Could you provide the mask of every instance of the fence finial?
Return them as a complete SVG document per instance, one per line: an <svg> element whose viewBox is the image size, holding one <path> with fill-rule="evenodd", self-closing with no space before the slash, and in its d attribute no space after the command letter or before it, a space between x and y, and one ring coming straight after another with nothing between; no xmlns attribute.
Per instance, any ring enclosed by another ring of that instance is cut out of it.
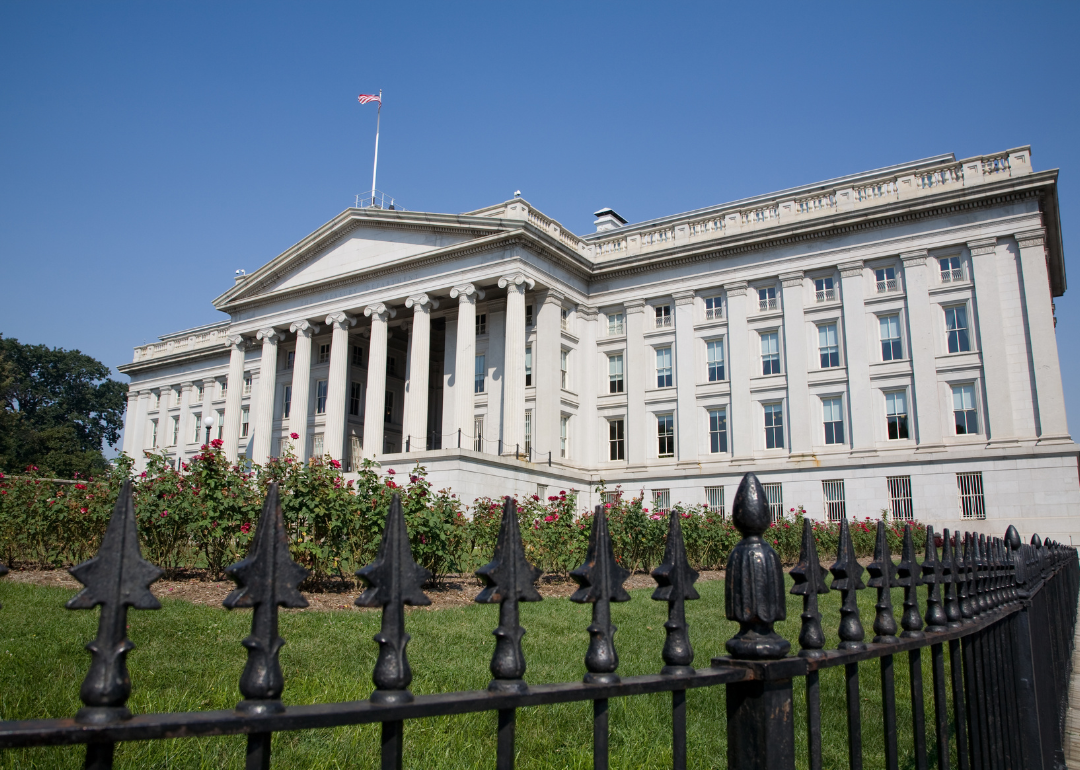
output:
<svg viewBox="0 0 1080 770"><path fill-rule="evenodd" d="M918 600L918 587L921 583L920 574L920 566L917 560L913 539L911 524L906 524L904 531L901 560L897 567L897 583L904 588L904 608L901 618L901 626L903 630L899 637L909 639L922 639L925 635L922 629L922 620Z"/></svg>
<svg viewBox="0 0 1080 770"><path fill-rule="evenodd" d="M879 520L877 524L874 561L866 567L871 578L866 582L868 586L877 589L876 613L873 627L875 634L874 643L893 643L899 641L896 635L898 628L894 617L891 596L891 588L895 584L896 570L891 557L885 521Z"/></svg>
<svg viewBox="0 0 1080 770"><path fill-rule="evenodd" d="M413 676L406 655L406 646L411 637L404 630L404 605L424 606L432 602L422 591L422 585L431 578L431 573L413 561L405 520L398 493L393 493L376 560L355 572L369 587L354 601L358 607L383 607L380 632L372 638L381 646L372 677L376 688L370 699L377 703L399 703L412 701L413 695L407 690Z"/></svg>
<svg viewBox="0 0 1080 770"><path fill-rule="evenodd" d="M820 565L812 521L808 518L804 518L799 562L789 571L794 583L790 591L791 594L803 596L803 607L799 639L800 649L799 656L809 658L823 657L825 640L821 624L821 617L818 607L818 595L830 591L825 580L828 570Z"/></svg>
<svg viewBox="0 0 1080 770"><path fill-rule="evenodd" d="M587 629L590 635L590 642L585 660L587 672L583 680L587 683L614 683L620 681L616 671L618 664L618 655L612 638L617 628L610 621L610 601L629 601L630 597L623 587L623 583L629 576L629 572L618 564L614 555L604 505L596 505L594 512L585 562L569 574L580 587L570 598L573 602L593 604L591 625Z"/></svg>
<svg viewBox="0 0 1080 770"><path fill-rule="evenodd" d="M1021 540L1019 533L1015 526L1010 524L1006 531L1005 537L1004 539L1006 544L1011 551L1016 551L1020 548Z"/></svg>
<svg viewBox="0 0 1080 770"><path fill-rule="evenodd" d="M283 710L280 699L285 684L278 656L284 641L278 634L278 606L301 608L309 604L297 588L308 575L308 570L293 561L290 555L289 540L284 524L277 481L269 487L250 550L246 558L225 569L238 586L222 603L227 609L254 608L251 633L242 643L248 650L248 657L240 682L240 690L245 700L237 705L237 710L247 713L275 713Z"/></svg>
<svg viewBox="0 0 1080 770"><path fill-rule="evenodd" d="M80 698L86 706L77 712L76 720L85 723L102 724L128 718L130 713L125 704L132 688L126 665L126 654L136 646L126 637L127 608L157 610L161 606L148 587L163 574L159 568L141 558L131 481L126 479L119 495L98 552L95 556L68 571L86 587L66 603L67 609L89 609L101 605L96 639L85 646L93 654L90 669L80 689Z"/></svg>
<svg viewBox="0 0 1080 770"><path fill-rule="evenodd" d="M1037 548L1041 548L1043 544L1041 538L1038 533L1034 533L1030 541L1030 544Z"/></svg>
<svg viewBox="0 0 1080 770"><path fill-rule="evenodd" d="M526 631L520 625L518 601L534 602L543 600L534 585L542 571L527 561L521 536L516 501L507 495L504 499L503 512L493 558L490 562L476 570L475 574L485 581L486 587L474 598L477 603L499 603L499 626L492 632L496 638L496 647L490 665L493 678L488 687L494 691L523 691L528 688L523 679L526 663L520 642Z"/></svg>
<svg viewBox="0 0 1080 770"><path fill-rule="evenodd" d="M979 534L975 541L975 552L977 587L976 599L979 614L984 614L991 609L988 593L989 589L988 582L989 564L987 558L985 534Z"/></svg>
<svg viewBox="0 0 1080 770"><path fill-rule="evenodd" d="M740 623L740 631L725 644L732 657L747 659L774 659L784 657L790 649L790 643L774 631L772 624L787 617L783 573L778 555L761 536L770 524L770 512L764 488L754 474L747 472L740 484L734 500L732 518L743 538L732 551L728 559L725 584L725 598L726 618Z"/></svg>
<svg viewBox="0 0 1080 770"><path fill-rule="evenodd" d="M866 587L861 579L864 569L858 562L850 535L847 519L842 517L840 524L840 534L838 546L837 560L830 569L834 579L830 589L841 591L841 618L839 630L840 643L838 649L857 650L865 649L864 634L857 603L857 591Z"/></svg>
<svg viewBox="0 0 1080 770"><path fill-rule="evenodd" d="M660 673L673 675L693 673L692 663L694 656L685 615L685 600L697 600L700 596L693 585L699 575L688 563L682 531L680 513L673 507L669 513L668 531L663 562L650 573L658 585L652 596L655 601L668 601L668 619L664 624L666 635L662 656L665 664Z"/></svg>
<svg viewBox="0 0 1080 770"><path fill-rule="evenodd" d="M946 629L947 618L942 606L940 588L943 579L941 564L937 556L937 550L934 531L932 526L926 526L926 542L925 557L922 567L923 583L928 586L927 595L927 607L925 618L927 631L939 632Z"/></svg>
<svg viewBox="0 0 1080 770"><path fill-rule="evenodd" d="M957 545L946 527L943 531L943 546L941 563L942 571L942 578L945 587L944 598L944 611L948 628L956 628L961 626L962 615L958 599L958 585L963 583L962 566L959 560ZM959 535L955 532L955 540L959 540Z"/></svg>

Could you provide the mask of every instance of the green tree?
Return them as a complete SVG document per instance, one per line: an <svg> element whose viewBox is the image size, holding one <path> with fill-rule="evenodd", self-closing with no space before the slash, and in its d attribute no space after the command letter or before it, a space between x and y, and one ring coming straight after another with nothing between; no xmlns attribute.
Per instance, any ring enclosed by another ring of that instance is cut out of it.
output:
<svg viewBox="0 0 1080 770"><path fill-rule="evenodd" d="M37 466L42 470L60 477L95 474L108 466L101 449L117 442L122 424L128 385L108 378L111 370L102 363L78 351L19 343L16 339L0 337L0 469L18 473L28 466Z"/></svg>

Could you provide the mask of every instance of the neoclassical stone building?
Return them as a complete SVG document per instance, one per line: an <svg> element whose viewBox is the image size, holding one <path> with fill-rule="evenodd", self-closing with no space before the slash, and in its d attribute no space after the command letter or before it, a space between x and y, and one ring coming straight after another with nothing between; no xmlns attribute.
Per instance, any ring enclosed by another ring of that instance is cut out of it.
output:
<svg viewBox="0 0 1080 770"><path fill-rule="evenodd" d="M288 443L299 456L330 455L351 470L363 455L400 470L421 462L437 486L450 486L464 496L539 493L574 487L595 503L598 483L645 491L660 509L676 502L706 502L725 510L743 472L759 474L777 511L801 504L815 517L891 515L1000 533L1008 523L1062 539L1080 534L1077 447L1068 434L1052 303L1066 288L1054 171L1033 172L1029 147L960 161L945 155L632 225L607 208L597 213L596 232L576 236L520 198L462 215L350 208L213 300L225 321L160 337L121 368L132 380L124 449L137 458L152 447L178 460L195 453L207 434L222 438L229 456L263 462Z"/></svg>

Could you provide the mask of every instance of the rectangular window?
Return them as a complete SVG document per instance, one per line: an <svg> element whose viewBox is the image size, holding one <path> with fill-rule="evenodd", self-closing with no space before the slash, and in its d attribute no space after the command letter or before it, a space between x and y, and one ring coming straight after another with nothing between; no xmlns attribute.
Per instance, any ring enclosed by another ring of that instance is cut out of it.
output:
<svg viewBox="0 0 1080 770"><path fill-rule="evenodd" d="M725 515L724 492L724 487L705 487L707 503L709 509L718 513L722 520Z"/></svg>
<svg viewBox="0 0 1080 770"><path fill-rule="evenodd" d="M250 415L249 407L243 406L241 412L241 430L240 437L245 438L249 435Z"/></svg>
<svg viewBox="0 0 1080 770"><path fill-rule="evenodd" d="M891 513L894 520L909 521L914 519L913 511L910 476L893 476L887 478L890 500Z"/></svg>
<svg viewBox="0 0 1080 770"><path fill-rule="evenodd" d="M227 379L223 379L218 381L219 392L218 397L220 399L224 399L227 397L228 383Z"/></svg>
<svg viewBox="0 0 1080 770"><path fill-rule="evenodd" d="M532 428L533 422L533 412L530 408L525 411L524 438L524 450L526 457L531 455L532 436L533 432Z"/></svg>
<svg viewBox="0 0 1080 770"><path fill-rule="evenodd" d="M283 389L283 403L282 414L285 419L289 418L291 413L291 409L292 389L291 385L285 385Z"/></svg>
<svg viewBox="0 0 1080 770"><path fill-rule="evenodd" d="M474 393L481 393L485 392L486 362L485 355L476 355L474 362Z"/></svg>
<svg viewBox="0 0 1080 770"><path fill-rule="evenodd" d="M956 473L958 487L960 510L963 519L986 519L982 472Z"/></svg>
<svg viewBox="0 0 1080 770"><path fill-rule="evenodd" d="M525 352L525 387L532 387L532 346L527 346Z"/></svg>
<svg viewBox="0 0 1080 770"><path fill-rule="evenodd" d="M533 326L534 320L533 305L527 305L525 309L526 315L526 328Z"/></svg>
<svg viewBox="0 0 1080 770"><path fill-rule="evenodd" d="M763 483L762 485L766 494L766 498L769 504L770 514L772 522L778 522L783 516L783 508L782 483Z"/></svg>
<svg viewBox="0 0 1080 770"><path fill-rule="evenodd" d="M203 399L204 389L201 384L197 384L193 386L194 392L193 401L197 402L201 402Z"/></svg>
<svg viewBox="0 0 1080 770"><path fill-rule="evenodd" d="M708 411L709 421L710 453L727 453L727 432L726 409L714 409Z"/></svg>
<svg viewBox="0 0 1080 770"><path fill-rule="evenodd" d="M361 367L365 367L364 352L364 348L361 346L353 346L352 351L353 351L352 358L352 365Z"/></svg>
<svg viewBox="0 0 1080 770"><path fill-rule="evenodd" d="M560 421L560 457L564 458L568 457L568 426L570 417L566 415L562 415Z"/></svg>
<svg viewBox="0 0 1080 770"><path fill-rule="evenodd" d="M286 355L285 362L285 369L290 370L294 368L295 362L295 351L288 351Z"/></svg>
<svg viewBox="0 0 1080 770"><path fill-rule="evenodd" d="M671 305L661 305L655 307L655 328L670 328L672 325Z"/></svg>
<svg viewBox="0 0 1080 770"><path fill-rule="evenodd" d="M349 457L348 472L357 472L362 466L362 446L360 437L354 435L350 437L350 450Z"/></svg>
<svg viewBox="0 0 1080 770"><path fill-rule="evenodd" d="M783 412L782 403L778 402L764 405L765 443L767 449L784 448L783 418Z"/></svg>
<svg viewBox="0 0 1080 770"><path fill-rule="evenodd" d="M723 317L722 300L720 296L704 298L705 310L705 316L706 320L718 320Z"/></svg>
<svg viewBox="0 0 1080 770"><path fill-rule="evenodd" d="M822 369L836 367L840 366L839 355L837 328L836 324L826 324L818 326L819 340L819 347L820 365Z"/></svg>
<svg viewBox="0 0 1080 770"><path fill-rule="evenodd" d="M909 438L908 423L908 417L906 405L906 395L904 391L885 392L887 421L888 438L892 440Z"/></svg>
<svg viewBox="0 0 1080 770"><path fill-rule="evenodd" d="M215 429L214 430L216 439L223 439L224 415L224 411L219 409L216 413Z"/></svg>
<svg viewBox="0 0 1080 770"><path fill-rule="evenodd" d="M389 390L385 392L384 407L384 422L392 422L394 402L394 392Z"/></svg>
<svg viewBox="0 0 1080 770"><path fill-rule="evenodd" d="M609 393L614 394L624 392L624 379L623 358L622 354L608 355L609 363Z"/></svg>
<svg viewBox="0 0 1080 770"><path fill-rule="evenodd" d="M564 349L560 351L560 385L563 390L569 390L568 373L568 363L569 351Z"/></svg>
<svg viewBox="0 0 1080 770"><path fill-rule="evenodd" d="M538 483L536 493L542 502L547 500L548 485Z"/></svg>
<svg viewBox="0 0 1080 770"><path fill-rule="evenodd" d="M252 376L250 373L244 375L243 388L243 395L250 395L252 388Z"/></svg>
<svg viewBox="0 0 1080 770"><path fill-rule="evenodd" d="M835 301L837 297L833 277L815 279L816 300L818 303Z"/></svg>
<svg viewBox="0 0 1080 770"><path fill-rule="evenodd" d="M561 329L565 330L569 329L569 308L560 308L560 325Z"/></svg>
<svg viewBox="0 0 1080 770"><path fill-rule="evenodd" d="M360 407L362 399L361 392L361 383L350 383L350 397L349 414L353 416L359 416L360 412Z"/></svg>
<svg viewBox="0 0 1080 770"><path fill-rule="evenodd" d="M478 336L487 334L486 323L486 313L481 313L475 315L475 334Z"/></svg>
<svg viewBox="0 0 1080 770"><path fill-rule="evenodd" d="M824 480L823 485L825 514L828 521L833 522L838 522L846 517L844 486L844 480Z"/></svg>
<svg viewBox="0 0 1080 770"><path fill-rule="evenodd" d="M762 363L762 369L763 375L780 374L780 362L778 338L778 332L768 332L760 334Z"/></svg>
<svg viewBox="0 0 1080 770"><path fill-rule="evenodd" d="M327 380L319 380L316 384L316 414L325 414L326 410L327 390Z"/></svg>
<svg viewBox="0 0 1080 770"><path fill-rule="evenodd" d="M614 313L608 315L608 336L619 336L624 334L624 317L622 313Z"/></svg>
<svg viewBox="0 0 1080 770"><path fill-rule="evenodd" d="M956 435L975 434L979 433L977 414L975 402L975 392L973 384L952 386L955 428Z"/></svg>
<svg viewBox="0 0 1080 770"><path fill-rule="evenodd" d="M882 357L882 361L902 360L903 356L900 326L898 314L879 317L879 323Z"/></svg>
<svg viewBox="0 0 1080 770"><path fill-rule="evenodd" d="M474 417L474 429L473 450L477 452L483 452L483 433L484 421L483 417Z"/></svg>
<svg viewBox="0 0 1080 770"><path fill-rule="evenodd" d="M844 435L842 401L840 397L822 399L825 445L844 444Z"/></svg>
<svg viewBox="0 0 1080 770"><path fill-rule="evenodd" d="M674 422L672 414L657 415L658 457L674 457Z"/></svg>
<svg viewBox="0 0 1080 770"><path fill-rule="evenodd" d="M672 387L673 378L672 375L672 352L670 347L656 349L657 388L661 388Z"/></svg>
<svg viewBox="0 0 1080 770"><path fill-rule="evenodd" d="M192 413L193 426L192 435L190 439L190 443L202 443L202 439L204 428L202 424L202 413Z"/></svg>
<svg viewBox="0 0 1080 770"><path fill-rule="evenodd" d="M963 271L959 256L953 256L951 257L939 258L940 276L941 283L950 283L964 281Z"/></svg>
<svg viewBox="0 0 1080 770"><path fill-rule="evenodd" d="M149 441L148 447L152 448L157 447L158 429L158 420L152 420L150 424L151 426Z"/></svg>
<svg viewBox="0 0 1080 770"><path fill-rule="evenodd" d="M654 489L652 493L653 512L657 514L662 514L666 515L670 510L670 489Z"/></svg>
<svg viewBox="0 0 1080 770"><path fill-rule="evenodd" d="M169 446L175 446L178 444L179 434L179 418L175 416L170 418L169 438Z"/></svg>
<svg viewBox="0 0 1080 770"><path fill-rule="evenodd" d="M896 277L896 272L894 267L880 268L875 270L876 290L879 294L895 292L898 288Z"/></svg>
<svg viewBox="0 0 1080 770"><path fill-rule="evenodd" d="M159 391L152 391L150 400L151 402L149 407L151 410L160 408L161 404L161 396Z"/></svg>
<svg viewBox="0 0 1080 770"><path fill-rule="evenodd" d="M759 311L762 312L772 311L777 309L777 304L776 291L775 287L758 289L759 299Z"/></svg>
<svg viewBox="0 0 1080 770"><path fill-rule="evenodd" d="M970 351L970 345L966 312L966 307L961 305L945 308L946 327L949 353L965 352Z"/></svg>
<svg viewBox="0 0 1080 770"><path fill-rule="evenodd" d="M330 344L320 344L318 352L318 364L324 364L329 362L330 350Z"/></svg>
<svg viewBox="0 0 1080 770"><path fill-rule="evenodd" d="M393 357L389 356L387 358L386 367L387 375L396 376L396 361Z"/></svg>
<svg viewBox="0 0 1080 770"><path fill-rule="evenodd" d="M313 456L317 458L322 458L325 452L324 438L324 434L315 434L313 437Z"/></svg>
<svg viewBox="0 0 1080 770"><path fill-rule="evenodd" d="M614 419L608 421L609 425L609 459L613 461L625 460L624 419Z"/></svg>
<svg viewBox="0 0 1080 770"><path fill-rule="evenodd" d="M723 340L707 341L707 359L708 381L713 382L723 381L725 378L724 363L724 355Z"/></svg>

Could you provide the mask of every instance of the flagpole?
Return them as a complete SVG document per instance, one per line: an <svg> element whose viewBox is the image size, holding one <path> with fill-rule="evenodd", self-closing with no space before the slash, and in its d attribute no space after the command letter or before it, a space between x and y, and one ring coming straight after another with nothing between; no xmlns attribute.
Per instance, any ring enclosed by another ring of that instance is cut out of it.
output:
<svg viewBox="0 0 1080 770"><path fill-rule="evenodd" d="M379 135L379 128L381 117L381 100L382 92L380 88L379 95L379 104L377 116L377 125L375 145L374 164L373 170L372 191L372 201L371 205L375 207L376 182Z"/></svg>

